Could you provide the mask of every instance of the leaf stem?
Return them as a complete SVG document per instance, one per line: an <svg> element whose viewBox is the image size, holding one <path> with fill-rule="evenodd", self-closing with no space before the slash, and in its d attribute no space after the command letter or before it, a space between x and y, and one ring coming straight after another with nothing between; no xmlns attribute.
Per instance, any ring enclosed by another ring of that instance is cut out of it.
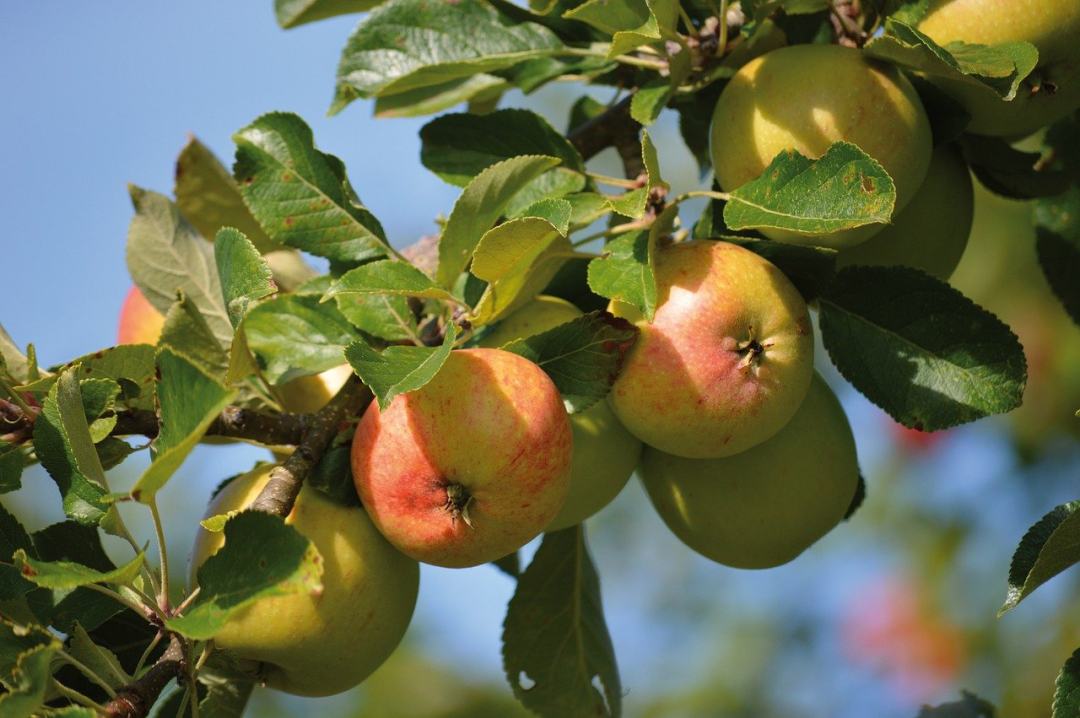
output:
<svg viewBox="0 0 1080 718"><path fill-rule="evenodd" d="M639 189L642 185L637 179L628 179L610 176L586 170L585 175L591 178L602 184L629 189Z"/></svg>
<svg viewBox="0 0 1080 718"><path fill-rule="evenodd" d="M591 234L576 240L571 245L576 248L587 244L597 239L617 236L629 232L643 229L648 225L639 221L635 221L615 226L602 231Z"/></svg>
<svg viewBox="0 0 1080 718"><path fill-rule="evenodd" d="M28 417L32 417L36 416L37 412L29 406L19 392L17 392L0 374L0 388L9 395L12 400L23 412Z"/></svg>
<svg viewBox="0 0 1080 718"><path fill-rule="evenodd" d="M728 36L728 23L727 18L728 0L719 0L719 13L718 17L719 23L719 34L716 55L722 57L726 51Z"/></svg>
<svg viewBox="0 0 1080 718"><path fill-rule="evenodd" d="M66 651L62 649L58 649L57 654L61 659L81 672L89 679L103 689L111 700L116 696L116 692L109 683L89 667L77 659L72 656Z"/></svg>
<svg viewBox="0 0 1080 718"><path fill-rule="evenodd" d="M556 54L583 57L597 57L632 66L655 70L666 70L668 66L667 62L662 60L654 60L628 55L609 56L607 52L585 48L577 48L567 47L559 50Z"/></svg>
<svg viewBox="0 0 1080 718"><path fill-rule="evenodd" d="M137 663L132 675L138 676L148 660L153 651L157 646L165 635L163 629L158 631L158 632L150 642Z"/></svg>
<svg viewBox="0 0 1080 718"><path fill-rule="evenodd" d="M729 201L731 196L729 193L703 190L698 191L689 191L681 194L672 199L670 203L677 204L691 198L702 197L725 201Z"/></svg>
<svg viewBox="0 0 1080 718"><path fill-rule="evenodd" d="M156 605L152 608L134 601L125 597L119 593L99 584L93 583L85 584L85 587L107 596L120 603L137 614L145 618L147 617L147 610L153 610L157 608Z"/></svg>
<svg viewBox="0 0 1080 718"><path fill-rule="evenodd" d="M100 713L104 712L105 707L79 692L61 683L54 678L53 683L54 689L62 696L76 703Z"/></svg>
<svg viewBox="0 0 1080 718"><path fill-rule="evenodd" d="M154 526L159 552L159 558L160 586L158 596L158 605L163 611L167 612L169 608L169 572L167 548L164 533L163 524L155 497L151 497L148 502Z"/></svg>

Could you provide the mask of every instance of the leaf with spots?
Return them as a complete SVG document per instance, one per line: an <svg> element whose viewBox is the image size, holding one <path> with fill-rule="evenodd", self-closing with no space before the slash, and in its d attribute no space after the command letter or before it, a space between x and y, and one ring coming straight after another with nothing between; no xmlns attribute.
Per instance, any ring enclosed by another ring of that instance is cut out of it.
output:
<svg viewBox="0 0 1080 718"><path fill-rule="evenodd" d="M135 344L117 346L79 357L64 365L55 373L20 387L20 390L43 396L48 393L62 372L78 365L80 379L106 379L115 381L122 387L118 401L132 408L153 409L155 392L155 349L152 345Z"/></svg>
<svg viewBox="0 0 1080 718"><path fill-rule="evenodd" d="M545 535L542 544L529 566L519 578L503 626L503 664L505 673L515 695L530 710L543 718L564 718L570 716L620 716L622 691L613 647L604 618L598 577L587 548L583 528L578 526Z"/></svg>
<svg viewBox="0 0 1080 718"><path fill-rule="evenodd" d="M167 620L167 627L193 640L209 640L222 628L232 615L260 599L303 592L310 593L322 590L323 560L313 544L280 517L262 512L248 510L234 516L225 524L225 545L198 569L197 580L200 591L197 599L183 615Z"/></svg>
<svg viewBox="0 0 1080 718"><path fill-rule="evenodd" d="M1011 410L1020 405L1027 374L1023 349L1009 327L949 285L918 270L901 267L856 267L842 269L820 299L820 324L824 345L841 374L868 398L904 426L933 432Z"/></svg>
<svg viewBox="0 0 1080 718"><path fill-rule="evenodd" d="M384 232L378 220L362 205L345 176L344 166L337 157L321 152L315 147L313 133L306 123L295 114L276 112L263 115L235 134L236 156L234 171L246 204L266 233L274 240L338 263L353 264L386 257L388 253Z"/></svg>
<svg viewBox="0 0 1080 718"><path fill-rule="evenodd" d="M893 180L879 163L853 144L837 141L820 159L812 160L791 149L778 154L761 175L730 193L722 215L727 227L733 230L768 228L812 234L823 234L878 223L888 223L892 217L896 196Z"/></svg>
<svg viewBox="0 0 1080 718"><path fill-rule="evenodd" d="M39 586L52 589L69 589L92 584L105 584L128 585L137 576L144 561L144 554L140 552L132 560L120 567L107 571L100 571L80 563L72 561L42 561L30 557L24 549L18 549L13 556L13 562L27 580Z"/></svg>

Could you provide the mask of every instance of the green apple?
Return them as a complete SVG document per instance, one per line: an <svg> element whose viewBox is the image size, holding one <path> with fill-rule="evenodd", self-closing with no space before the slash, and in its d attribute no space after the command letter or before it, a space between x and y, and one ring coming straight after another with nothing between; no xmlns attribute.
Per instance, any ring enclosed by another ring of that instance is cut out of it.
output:
<svg viewBox="0 0 1080 718"><path fill-rule="evenodd" d="M791 561L841 521L856 491L859 476L855 444L848 421L836 397L821 378L816 375L804 402L790 422L772 438L745 452L721 459L699 460L680 458L647 448L643 456L641 476L652 503L670 530L689 547L710 559L732 567L752 569L769 568Z"/></svg>
<svg viewBox="0 0 1080 718"><path fill-rule="evenodd" d="M1024 41L1034 44L1039 54L1038 65L1030 78L1018 90L1017 95L1012 101L1003 101L994 91L975 81L950 80L932 76L928 78L960 101L972 118L969 131L978 134L1012 137L1022 137L1069 114L1080 106L1080 3L1075 0L930 0L928 12L918 28L940 45L959 41L986 45Z"/></svg>
<svg viewBox="0 0 1080 718"><path fill-rule="evenodd" d="M612 312L634 322L641 330L609 395L609 403L624 426L644 443L665 452L691 458L716 458L742 452L774 435L795 414L811 382L814 340L806 304L796 288L776 266L747 249L722 241L700 240L669 245L655 251L657 309L651 323L628 305L612 303Z"/></svg>
<svg viewBox="0 0 1080 718"><path fill-rule="evenodd" d="M543 531L561 510L568 491L573 441L569 419L557 388L541 367L516 354L497 349L479 348L453 351L437 375L420 389L396 396L384 411L373 401L357 427L351 451L353 473L359 495L377 527L390 542L407 555L424 562L447 567L467 567L491 561L515 551Z"/></svg>
<svg viewBox="0 0 1080 718"><path fill-rule="evenodd" d="M853 265L903 265L920 269L946 281L958 265L967 245L974 214L974 193L970 172L959 151L954 146L944 145L935 149L926 179L913 199L893 220L892 224L864 243L839 253L838 267Z"/></svg>
<svg viewBox="0 0 1080 718"><path fill-rule="evenodd" d="M621 425L605 401L601 401L584 411L570 416L573 435L573 453L569 491L563 508L546 529L554 531L581 523L611 502L625 486L637 465L643 445ZM582 312L568 301L555 297L540 295L498 323L481 341L484 346L499 347L511 341L541 333L581 316Z"/></svg>
<svg viewBox="0 0 1080 718"><path fill-rule="evenodd" d="M418 592L419 564L398 552L380 535L362 508L338 505L311 488L304 487L286 521L315 545L323 560L322 591L317 593L300 593L261 599L234 615L214 639L215 646L246 662L256 663L258 677L270 687L297 695L322 696L338 693L359 684L395 650L410 623ZM267 482L273 466L265 465L228 483L211 502L207 517L247 508ZM224 533L199 529L191 558L193 581L198 568L224 545Z"/></svg>
<svg viewBox="0 0 1080 718"><path fill-rule="evenodd" d="M897 193L895 210L900 210L910 201L926 175L932 148L929 120L912 85L893 67L871 63L858 50L833 45L800 45L777 49L744 65L724 88L714 111L711 127L711 152L717 180L724 191L731 191L760 176L780 152L793 149L810 158L819 158L838 140L853 143L880 163L893 179ZM882 229L884 225L869 225L850 230L814 235L768 229L762 230L767 237L784 241L841 249L856 245Z"/></svg>

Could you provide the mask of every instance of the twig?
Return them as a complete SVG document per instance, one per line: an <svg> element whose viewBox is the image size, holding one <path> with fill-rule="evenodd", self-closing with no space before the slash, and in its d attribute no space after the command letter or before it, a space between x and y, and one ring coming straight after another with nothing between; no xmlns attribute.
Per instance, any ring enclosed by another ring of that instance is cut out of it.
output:
<svg viewBox="0 0 1080 718"><path fill-rule="evenodd" d="M343 421L363 409L372 400L372 394L354 375L325 407L312 416L309 428L289 458L271 472L269 480L253 503L251 508L281 516L287 516L291 511L296 498L306 477L322 457Z"/></svg>
<svg viewBox="0 0 1080 718"><path fill-rule="evenodd" d="M162 656L137 680L119 690L116 695L105 707L103 712L106 718L144 718L166 685L173 679L184 674L186 661L184 645L176 635L170 635L170 642Z"/></svg>
<svg viewBox="0 0 1080 718"><path fill-rule="evenodd" d="M260 411L234 406L227 406L208 428L206 435L253 440L272 445L283 444L293 445L298 444L311 419L311 415ZM160 428L158 418L152 410L130 410L118 413L116 426L112 433L116 435L140 435L155 438Z"/></svg>
<svg viewBox="0 0 1080 718"><path fill-rule="evenodd" d="M599 115L571 130L567 137L586 161L608 147L614 147L622 160L626 176L632 179L636 178L644 171L639 134L641 125L630 116L630 108L632 95L628 95Z"/></svg>

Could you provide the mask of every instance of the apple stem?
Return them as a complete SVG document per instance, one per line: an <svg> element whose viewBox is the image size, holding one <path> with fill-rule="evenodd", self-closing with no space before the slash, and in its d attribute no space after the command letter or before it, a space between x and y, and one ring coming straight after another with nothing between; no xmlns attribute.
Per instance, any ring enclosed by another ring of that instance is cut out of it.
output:
<svg viewBox="0 0 1080 718"><path fill-rule="evenodd" d="M455 482L451 482L446 485L446 499L444 507L450 514L453 523L460 517L468 527L472 528L472 523L469 514L469 507L473 499L472 496L463 485Z"/></svg>

